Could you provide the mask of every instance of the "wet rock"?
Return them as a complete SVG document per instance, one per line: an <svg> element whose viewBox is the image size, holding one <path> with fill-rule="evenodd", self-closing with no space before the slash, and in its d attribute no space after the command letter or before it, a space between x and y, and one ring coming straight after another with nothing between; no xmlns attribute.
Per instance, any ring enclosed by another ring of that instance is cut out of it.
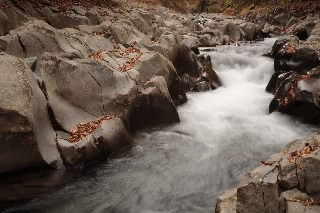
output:
<svg viewBox="0 0 320 213"><path fill-rule="evenodd" d="M305 74L312 69L317 66L320 65L320 61L316 51L310 48L306 47L304 47L297 49L292 55L292 56L288 62L289 63L287 63L290 70L300 74Z"/></svg>
<svg viewBox="0 0 320 213"><path fill-rule="evenodd" d="M181 105L187 102L188 98L187 100L186 92L189 91L183 85L183 83L181 79L178 75L179 74L175 73L173 78L171 84L168 89L169 89L169 92L174 104L177 106Z"/></svg>
<svg viewBox="0 0 320 213"><path fill-rule="evenodd" d="M197 83L192 90L192 91L199 92L203 92L211 90L211 86L209 82L205 81L200 81L202 82Z"/></svg>
<svg viewBox="0 0 320 213"><path fill-rule="evenodd" d="M291 42L298 42L299 40L299 38L295 36L291 35L287 35L289 36L283 36L277 39L273 46L271 50L271 56L274 57L275 57L275 56L278 52L286 43Z"/></svg>
<svg viewBox="0 0 320 213"><path fill-rule="evenodd" d="M275 72L272 76L267 85L266 90L266 91L270 93L275 94L277 89L278 89L277 86L277 85L279 81L278 79L281 74L280 72Z"/></svg>
<svg viewBox="0 0 320 213"><path fill-rule="evenodd" d="M179 116L175 107L170 97L164 78L159 76L160 77L154 77L144 84L145 89L146 88L144 93L139 95L133 100L126 117L127 129L131 132L135 132L142 129L149 128L153 127L157 125L174 123L180 121Z"/></svg>
<svg viewBox="0 0 320 213"><path fill-rule="evenodd" d="M191 52L190 48L183 44L182 44L180 45L179 46L178 53L177 57L173 60L173 64L176 69L179 76L184 75L182 74L186 73L192 77L197 78L201 76L202 74L202 69L200 63L198 62L196 54L192 51Z"/></svg>
<svg viewBox="0 0 320 213"><path fill-rule="evenodd" d="M221 86L222 86L222 84L221 80L215 71L214 71L212 66L211 57L207 55L202 55L198 56L198 57L202 67L203 77L208 80L209 84L210 82L210 87L213 89L215 89Z"/></svg>
<svg viewBox="0 0 320 213"><path fill-rule="evenodd" d="M319 71L318 68L314 68L308 75L303 76L294 73L290 73L283 75L284 77L288 76L278 87L273 100L270 105L269 109L270 113L276 110L287 114L305 119L307 121L314 123L318 123L320 114L319 107L317 99L318 95L317 83L319 79L318 74Z"/></svg>

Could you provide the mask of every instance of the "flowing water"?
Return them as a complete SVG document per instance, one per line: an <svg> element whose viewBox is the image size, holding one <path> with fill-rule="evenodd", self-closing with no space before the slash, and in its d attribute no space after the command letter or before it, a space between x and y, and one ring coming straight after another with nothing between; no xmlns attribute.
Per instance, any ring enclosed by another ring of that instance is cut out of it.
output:
<svg viewBox="0 0 320 213"><path fill-rule="evenodd" d="M110 212L133 213L172 212L213 212L217 198L220 193L235 186L245 173L258 166L258 162L279 151L290 141L299 138L310 135L317 130L313 127L307 126L294 119L279 113L268 114L268 106L273 96L265 92L265 87L273 72L273 60L261 56L274 44L275 39L268 39L263 42L238 46L226 46L218 47L207 53L211 56L213 64L224 85L219 89L203 93L192 93L188 94L189 101L178 109L181 119L181 123L167 127L158 128L139 133L136 137L135 147L123 155L110 160L89 170L76 181L53 193L41 197L35 201L7 209L7 213L13 210L22 210L53 212Z"/></svg>

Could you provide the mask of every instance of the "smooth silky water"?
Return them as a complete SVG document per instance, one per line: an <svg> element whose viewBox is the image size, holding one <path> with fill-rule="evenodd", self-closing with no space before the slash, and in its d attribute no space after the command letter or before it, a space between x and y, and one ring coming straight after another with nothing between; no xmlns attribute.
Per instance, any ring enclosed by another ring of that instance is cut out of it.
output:
<svg viewBox="0 0 320 213"><path fill-rule="evenodd" d="M223 83L223 87L209 92L188 94L189 101L184 105L178 108L181 123L170 126L153 129L139 133L135 139L136 143L132 149L121 156L117 157L86 171L84 175L77 180L54 193L42 196L35 201L9 208L6 212L21 210L52 212L109 212L132 213L173 212L213 212L217 197L224 191L236 186L243 176L249 171L259 165L259 161L264 160L270 155L279 151L290 141L314 134L318 131L316 127L309 126L285 115L278 113L268 114L268 107L273 95L265 93L265 87L273 72L273 60L262 56L274 43L275 39L266 39L265 41L237 46L223 46L206 53L211 56L213 65Z"/></svg>

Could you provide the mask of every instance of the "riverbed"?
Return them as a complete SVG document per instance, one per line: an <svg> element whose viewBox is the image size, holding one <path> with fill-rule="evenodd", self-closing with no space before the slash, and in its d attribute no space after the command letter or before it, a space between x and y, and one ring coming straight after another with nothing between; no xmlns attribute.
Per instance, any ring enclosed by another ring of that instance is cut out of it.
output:
<svg viewBox="0 0 320 213"><path fill-rule="evenodd" d="M107 161L87 170L81 175L55 192L39 196L30 202L15 204L5 208L3 212L23 211L40 212L104 212L137 213L182 212L213 212L217 198L222 192L235 186L247 172L259 165L259 161L264 160L270 155L279 151L290 141L314 134L319 130L315 127L307 125L291 117L276 112L269 115L268 108L273 96L265 92L265 88L273 72L273 60L262 56L273 44L276 39L267 39L263 42L251 43L241 43L240 46L234 45L228 45L214 48L209 52L204 53L211 56L214 68L220 77L223 84L221 88L208 92L187 94L189 101L178 109L181 120L179 124L151 129L137 134L133 148Z"/></svg>

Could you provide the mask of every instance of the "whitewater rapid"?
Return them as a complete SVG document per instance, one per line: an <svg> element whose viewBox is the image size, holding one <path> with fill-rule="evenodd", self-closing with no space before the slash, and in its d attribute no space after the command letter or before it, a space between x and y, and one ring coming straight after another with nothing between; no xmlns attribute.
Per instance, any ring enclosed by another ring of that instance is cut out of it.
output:
<svg viewBox="0 0 320 213"><path fill-rule="evenodd" d="M209 92L188 94L189 101L178 109L181 119L181 123L166 127L152 129L138 134L135 139L136 143L133 149L121 155L87 171L79 180L52 194L43 197L37 202L17 207L17 209L32 210L44 210L48 212L99 212L142 213L165 212L213 212L216 200L220 193L233 187L238 183L245 173L258 166L260 160L264 160L270 155L279 151L290 141L313 134L315 129L285 115L278 113L268 114L268 107L273 95L265 93L265 87L273 72L273 60L262 56L274 43L275 39L268 39L257 43L225 46L214 48L214 51L204 53L211 56L213 65L223 83L223 87Z"/></svg>

